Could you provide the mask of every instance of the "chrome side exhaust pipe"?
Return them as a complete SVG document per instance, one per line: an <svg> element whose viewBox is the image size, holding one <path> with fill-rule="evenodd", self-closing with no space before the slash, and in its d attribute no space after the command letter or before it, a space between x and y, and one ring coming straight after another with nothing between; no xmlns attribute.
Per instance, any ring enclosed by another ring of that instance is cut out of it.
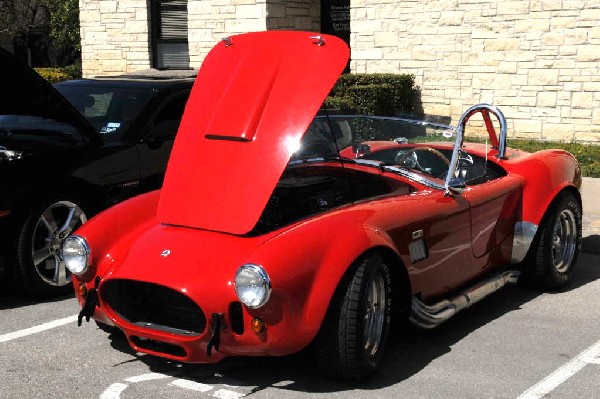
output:
<svg viewBox="0 0 600 399"><path fill-rule="evenodd" d="M412 324L421 328L430 329L435 327L444 322L462 310L469 307L508 284L513 284L517 282L520 272L516 271L507 271L481 282L450 299L441 301L432 305L426 305L414 296L412 299L412 309L409 319Z"/></svg>

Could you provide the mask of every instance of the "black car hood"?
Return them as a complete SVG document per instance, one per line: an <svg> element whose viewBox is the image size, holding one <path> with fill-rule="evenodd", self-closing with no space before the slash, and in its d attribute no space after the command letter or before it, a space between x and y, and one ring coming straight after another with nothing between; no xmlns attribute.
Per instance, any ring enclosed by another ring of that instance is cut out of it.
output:
<svg viewBox="0 0 600 399"><path fill-rule="evenodd" d="M28 66L16 60L12 54L0 47L0 79L1 87L17 87L10 91L5 90L0 98L0 115L28 115L51 119L71 125L85 138L93 141L100 140L93 127L75 107L34 70Z"/></svg>

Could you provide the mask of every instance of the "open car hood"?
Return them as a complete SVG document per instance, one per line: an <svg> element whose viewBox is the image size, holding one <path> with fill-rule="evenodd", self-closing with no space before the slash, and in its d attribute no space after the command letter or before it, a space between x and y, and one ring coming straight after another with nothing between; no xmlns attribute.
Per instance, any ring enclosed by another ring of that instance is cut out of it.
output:
<svg viewBox="0 0 600 399"><path fill-rule="evenodd" d="M158 208L158 218L161 223L205 229L235 234L247 234L256 224L277 182L310 123L346 65L349 57L349 48L340 38L316 33L291 31L269 31L232 36L217 44L206 57L199 72L185 110L168 165Z"/></svg>
<svg viewBox="0 0 600 399"><path fill-rule="evenodd" d="M12 87L16 84L17 88L0 96L0 116L7 115L22 115L35 116L68 124L72 126L87 139L97 139L98 137L93 127L80 112L49 83L30 67L16 60L12 54L0 47L0 83L2 87Z"/></svg>

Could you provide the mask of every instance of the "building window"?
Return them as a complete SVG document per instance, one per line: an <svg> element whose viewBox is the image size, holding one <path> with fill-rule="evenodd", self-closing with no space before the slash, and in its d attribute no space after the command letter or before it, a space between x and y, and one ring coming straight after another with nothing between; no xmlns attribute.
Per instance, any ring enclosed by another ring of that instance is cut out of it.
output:
<svg viewBox="0 0 600 399"><path fill-rule="evenodd" d="M188 29L187 20L187 0L151 0L151 38L153 58L153 67L157 69L189 69Z"/></svg>

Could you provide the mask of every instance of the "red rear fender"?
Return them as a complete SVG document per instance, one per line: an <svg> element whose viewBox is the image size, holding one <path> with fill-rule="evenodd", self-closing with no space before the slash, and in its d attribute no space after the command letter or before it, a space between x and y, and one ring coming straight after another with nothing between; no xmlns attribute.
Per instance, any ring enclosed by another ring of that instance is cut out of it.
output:
<svg viewBox="0 0 600 399"><path fill-rule="evenodd" d="M556 196L565 189L572 188L581 203L579 192L582 180L580 168L575 158L567 152L562 150L545 150L532 154L525 160L513 166L509 165L510 171L524 177L523 200L523 220L539 225L545 213Z"/></svg>

